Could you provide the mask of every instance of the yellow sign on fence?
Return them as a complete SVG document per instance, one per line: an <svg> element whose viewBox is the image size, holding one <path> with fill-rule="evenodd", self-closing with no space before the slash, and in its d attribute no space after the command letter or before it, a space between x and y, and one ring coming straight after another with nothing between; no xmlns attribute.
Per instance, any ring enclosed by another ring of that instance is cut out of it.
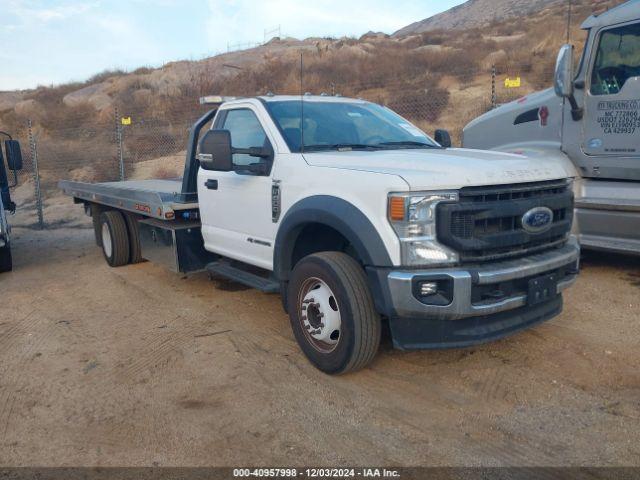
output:
<svg viewBox="0 0 640 480"><path fill-rule="evenodd" d="M121 120L121 124L124 125L131 125L132 122L131 117L122 117Z"/></svg>
<svg viewBox="0 0 640 480"><path fill-rule="evenodd" d="M505 79L504 84L506 88L516 88L521 87L521 79L518 75L518 77L512 79L508 77Z"/></svg>

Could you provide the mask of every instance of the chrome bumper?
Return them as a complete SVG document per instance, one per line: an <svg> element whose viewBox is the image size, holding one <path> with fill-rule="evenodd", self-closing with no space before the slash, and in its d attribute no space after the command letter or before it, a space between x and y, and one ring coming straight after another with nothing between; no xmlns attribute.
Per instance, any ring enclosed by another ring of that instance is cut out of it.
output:
<svg viewBox="0 0 640 480"><path fill-rule="evenodd" d="M579 261L580 250L576 239L572 237L566 245L559 249L509 261L473 268L460 268L408 271L392 271L387 275L388 288L393 309L398 317L419 318L427 318L437 320L454 320L477 316L485 316L518 308L527 305L527 293L520 293L492 302L472 303L472 288L477 285L487 285L541 275L563 267L575 264ZM425 304L413 295L414 280L429 281L430 277L437 279L447 278L453 281L452 303L442 306ZM576 282L577 275L573 274L566 277L556 285L558 294Z"/></svg>

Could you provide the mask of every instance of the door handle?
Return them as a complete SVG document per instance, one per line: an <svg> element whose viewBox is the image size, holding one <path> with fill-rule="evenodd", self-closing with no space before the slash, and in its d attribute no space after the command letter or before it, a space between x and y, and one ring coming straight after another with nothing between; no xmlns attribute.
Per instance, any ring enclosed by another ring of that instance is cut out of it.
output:
<svg viewBox="0 0 640 480"><path fill-rule="evenodd" d="M207 179L204 185L208 189L213 190L217 190L218 188L218 180L216 179Z"/></svg>

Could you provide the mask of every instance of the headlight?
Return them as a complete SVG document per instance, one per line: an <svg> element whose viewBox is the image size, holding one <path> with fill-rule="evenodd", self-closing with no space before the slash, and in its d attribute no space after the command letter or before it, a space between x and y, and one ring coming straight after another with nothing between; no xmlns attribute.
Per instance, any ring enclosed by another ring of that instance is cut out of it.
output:
<svg viewBox="0 0 640 480"><path fill-rule="evenodd" d="M458 200L458 194L454 192L419 192L421 193L390 194L388 201L388 218L400 241L402 264L409 266L432 265L454 263L458 261L457 253L438 243L436 237L436 205L441 202L454 202Z"/></svg>

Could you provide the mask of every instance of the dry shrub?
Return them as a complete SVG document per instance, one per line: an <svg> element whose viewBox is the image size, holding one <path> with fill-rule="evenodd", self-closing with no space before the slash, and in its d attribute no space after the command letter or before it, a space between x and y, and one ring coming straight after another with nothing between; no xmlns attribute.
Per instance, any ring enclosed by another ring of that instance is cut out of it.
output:
<svg viewBox="0 0 640 480"><path fill-rule="evenodd" d="M124 142L126 151L126 157L135 163L141 161L168 155L180 151L184 149L184 142L179 142L177 137L167 131L158 133L153 129L150 133L144 132L127 136Z"/></svg>
<svg viewBox="0 0 640 480"><path fill-rule="evenodd" d="M153 178L162 179L174 179L180 176L174 169L165 166L161 166L154 170L153 174Z"/></svg>
<svg viewBox="0 0 640 480"><path fill-rule="evenodd" d="M449 103L449 92L445 89L435 87L425 91L405 91L391 97L388 106L392 109L402 113L406 117L410 120L418 122L421 121L426 121L431 123L436 122Z"/></svg>
<svg viewBox="0 0 640 480"><path fill-rule="evenodd" d="M104 82L106 80L113 77L118 77L123 76L127 74L124 70L118 69L107 69L94 75L89 78L85 83L87 85Z"/></svg>

